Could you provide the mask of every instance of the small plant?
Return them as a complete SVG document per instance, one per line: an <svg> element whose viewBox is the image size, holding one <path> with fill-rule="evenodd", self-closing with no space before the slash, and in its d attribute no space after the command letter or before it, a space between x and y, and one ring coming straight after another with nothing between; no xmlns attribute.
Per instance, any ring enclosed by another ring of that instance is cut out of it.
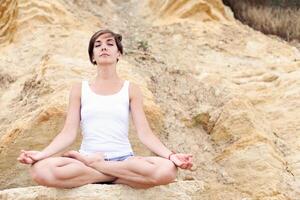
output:
<svg viewBox="0 0 300 200"><path fill-rule="evenodd" d="M149 45L147 41L143 40L139 41L136 43L138 44L137 48L140 50L147 51L149 47Z"/></svg>

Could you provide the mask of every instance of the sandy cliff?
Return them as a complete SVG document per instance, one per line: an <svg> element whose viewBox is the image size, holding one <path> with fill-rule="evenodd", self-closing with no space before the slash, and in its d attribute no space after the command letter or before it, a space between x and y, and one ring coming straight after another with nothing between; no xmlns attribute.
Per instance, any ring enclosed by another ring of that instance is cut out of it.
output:
<svg viewBox="0 0 300 200"><path fill-rule="evenodd" d="M90 36L100 28L109 28L121 33L124 39L125 54L118 65L119 74L124 78L141 85L144 96L144 108L152 129L170 149L195 154L194 166L191 171L180 170L178 174L178 182L167 186L161 186L148 192L147 199L158 193L164 193L167 199L244 199L261 199L265 200L286 199L297 199L300 194L300 102L300 52L282 40L264 35L234 20L229 9L218 0L181 1L131 0L123 1L119 0L91 1L78 0L74 1L59 0L51 1L26 0L14 1L2 0L0 8L0 127L0 184L1 188L0 199L17 199L20 193L26 194L26 199L51 199L59 191L38 187L24 188L34 185L27 172L28 166L21 165L16 160L20 149L43 149L61 129L64 122L69 92L72 84L95 76L95 67L88 62L87 46ZM89 185L63 193L64 199L78 198L87 199L92 190L97 190L94 195L101 195L103 191L108 190L106 186L93 186ZM134 124L130 124L130 138L137 155L152 155L137 139ZM127 190L126 186L112 186L109 198L123 194ZM72 148L78 148L81 136Z"/></svg>

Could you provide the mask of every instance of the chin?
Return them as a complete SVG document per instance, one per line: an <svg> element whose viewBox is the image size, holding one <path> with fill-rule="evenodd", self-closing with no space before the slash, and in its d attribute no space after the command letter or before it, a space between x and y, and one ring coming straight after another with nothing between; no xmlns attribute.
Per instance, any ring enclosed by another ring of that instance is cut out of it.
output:
<svg viewBox="0 0 300 200"><path fill-rule="evenodd" d="M99 64L102 65L108 65L116 63L117 62L111 61L100 61Z"/></svg>

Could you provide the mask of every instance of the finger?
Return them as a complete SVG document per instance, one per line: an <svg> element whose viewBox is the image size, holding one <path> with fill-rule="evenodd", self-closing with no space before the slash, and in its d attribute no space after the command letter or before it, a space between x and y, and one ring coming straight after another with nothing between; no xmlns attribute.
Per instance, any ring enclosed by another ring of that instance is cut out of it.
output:
<svg viewBox="0 0 300 200"><path fill-rule="evenodd" d="M21 160L23 160L25 156L24 156L22 152L17 159L20 161Z"/></svg>
<svg viewBox="0 0 300 200"><path fill-rule="evenodd" d="M187 162L185 163L187 167L185 168L189 169L192 165L192 163L191 162Z"/></svg>
<svg viewBox="0 0 300 200"><path fill-rule="evenodd" d="M25 153L21 153L20 156L22 157L26 157Z"/></svg>
<svg viewBox="0 0 300 200"><path fill-rule="evenodd" d="M188 162L189 161L191 157L189 155L185 155L183 158L184 158L184 162Z"/></svg>
<svg viewBox="0 0 300 200"><path fill-rule="evenodd" d="M186 165L182 168L186 170L187 168L188 170L188 166Z"/></svg>
<svg viewBox="0 0 300 200"><path fill-rule="evenodd" d="M19 161L23 163L25 158L25 157L22 153L18 158Z"/></svg>
<svg viewBox="0 0 300 200"><path fill-rule="evenodd" d="M29 158L24 159L26 160L26 164L32 164L33 163L33 159Z"/></svg>
<svg viewBox="0 0 300 200"><path fill-rule="evenodd" d="M23 160L29 157L24 153L23 152L20 156Z"/></svg>
<svg viewBox="0 0 300 200"><path fill-rule="evenodd" d="M36 155L38 153L35 151L26 151L25 154L27 157L30 156Z"/></svg>
<svg viewBox="0 0 300 200"><path fill-rule="evenodd" d="M187 166L186 162L185 164L184 162L180 167L180 168L185 169Z"/></svg>
<svg viewBox="0 0 300 200"><path fill-rule="evenodd" d="M186 162L186 158L184 157L180 157L179 159L181 160L179 161Z"/></svg>
<svg viewBox="0 0 300 200"><path fill-rule="evenodd" d="M21 151L21 155L25 156L26 155L26 151L22 150Z"/></svg>
<svg viewBox="0 0 300 200"><path fill-rule="evenodd" d="M26 162L25 158L21 158L19 161L20 163L25 164L26 164Z"/></svg>
<svg viewBox="0 0 300 200"><path fill-rule="evenodd" d="M177 159L176 158L175 163L177 166L181 166L184 162L180 161L182 160Z"/></svg>
<svg viewBox="0 0 300 200"><path fill-rule="evenodd" d="M22 158L18 157L17 160L22 163Z"/></svg>
<svg viewBox="0 0 300 200"><path fill-rule="evenodd" d="M187 167L187 169L191 170L190 169L192 168L193 164L191 163L189 163Z"/></svg>
<svg viewBox="0 0 300 200"><path fill-rule="evenodd" d="M30 158L26 158L24 159L25 163L26 163L30 162Z"/></svg>
<svg viewBox="0 0 300 200"><path fill-rule="evenodd" d="M20 163L24 164L26 163L22 160L19 160Z"/></svg>

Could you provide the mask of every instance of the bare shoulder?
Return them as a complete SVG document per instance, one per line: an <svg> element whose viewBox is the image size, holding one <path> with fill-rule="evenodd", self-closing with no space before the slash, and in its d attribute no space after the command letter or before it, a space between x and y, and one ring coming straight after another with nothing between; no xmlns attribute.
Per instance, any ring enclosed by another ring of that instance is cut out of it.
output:
<svg viewBox="0 0 300 200"><path fill-rule="evenodd" d="M80 98L81 94L81 89L82 85L81 82L76 82L72 84L72 87L70 93L70 97L79 98Z"/></svg>
<svg viewBox="0 0 300 200"><path fill-rule="evenodd" d="M138 85L134 83L130 82L129 87L129 92L130 100L132 100L134 98L142 98L142 92L139 85Z"/></svg>

